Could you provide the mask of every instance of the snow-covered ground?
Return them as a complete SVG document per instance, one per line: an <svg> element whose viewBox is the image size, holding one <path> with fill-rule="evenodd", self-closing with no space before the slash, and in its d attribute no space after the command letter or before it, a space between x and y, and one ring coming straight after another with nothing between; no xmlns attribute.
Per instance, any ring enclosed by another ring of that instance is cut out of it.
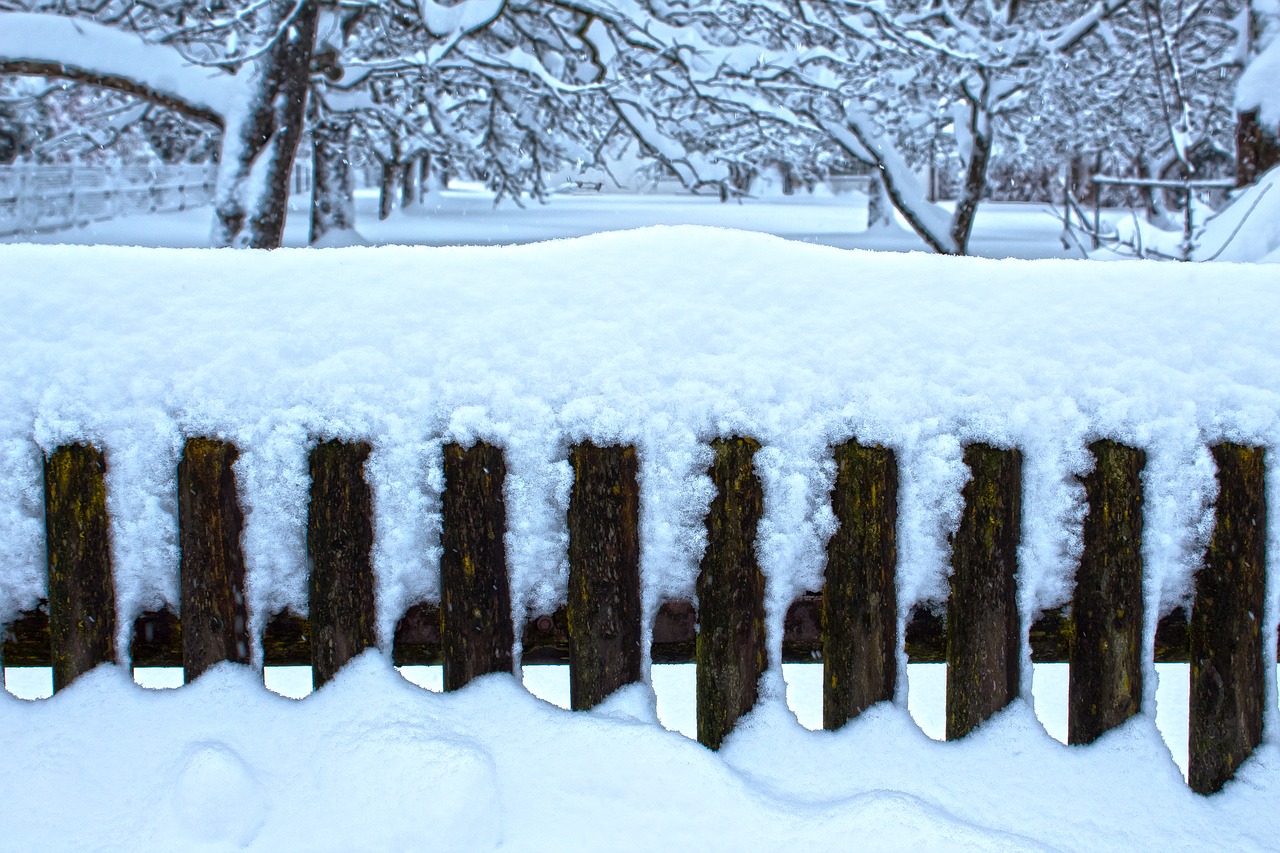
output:
<svg viewBox="0 0 1280 853"><path fill-rule="evenodd" d="M34 604L44 588L40 450L83 439L105 447L119 622L178 598L173 473L184 436L210 434L236 440L253 625L286 606L306 610L306 449L318 436L370 439L376 539L374 561L383 642L407 605L437 596L440 443L485 437L507 451L508 551L515 613L546 612L564 598L568 445L583 439L635 442L641 461L643 599L650 617L663 598L691 598L709 493L707 441L741 431L762 441L755 462L767 495L757 548L766 577L770 656L778 661L784 609L799 591L817 588L831 527L829 446L852 435L894 447L901 467L898 588L901 611L946 592L947 535L958 523L966 441L1021 447L1025 457L1019 603L1023 619L1069 600L1080 535L1088 441L1106 435L1147 449L1144 587L1148 659L1158 615L1188 600L1217 490L1207 445L1225 438L1269 447L1269 503L1280 507L1280 300L1271 266L973 260L844 251L718 228L666 227L525 246L245 252L0 245L0 620ZM7 805L0 847L49 847L50 826L65 849L383 849L508 850L789 849L1272 849L1280 833L1277 677L1268 672L1265 743L1219 796L1191 795L1166 740L1185 744L1185 668L1146 669L1142 714L1089 748L1062 746L1062 667L1023 667L1023 699L962 742L939 744L940 667L911 666L896 698L835 733L807 731L816 713L815 667L769 670L761 703L717 754L664 727L688 728L690 671L661 669L591 713L572 714L540 701L514 677L492 676L450 696L417 688L371 651L315 695L294 703L265 689L257 672L225 666L176 691L141 691L123 668L105 667L45 703L0 694L0 801ZM1271 521L1265 635L1271 660L1280 612L1280 526ZM429 226L432 216L400 216L385 227ZM563 700L563 686L530 683L535 693ZM525 678L555 680L562 672L530 668Z"/></svg>
<svg viewBox="0 0 1280 853"><path fill-rule="evenodd" d="M530 242L655 225L704 225L758 231L804 242L838 247L902 251L927 251L925 244L904 225L867 231L866 197L858 191L836 194L823 190L722 203L712 195L620 193L553 194L545 204L527 200L522 208L507 200L495 207L492 194L475 185L463 184L429 194L425 203L398 210L388 220L378 221L376 191L357 191L357 232L370 245L499 245ZM0 241L165 247L207 247L209 242L212 209L198 208L182 212L131 217ZM978 214L972 248L978 256L1024 258L1081 257L1078 248L1064 249L1061 242L1062 224L1048 204L985 204ZM284 245L298 248L308 244L307 200L293 199Z"/></svg>

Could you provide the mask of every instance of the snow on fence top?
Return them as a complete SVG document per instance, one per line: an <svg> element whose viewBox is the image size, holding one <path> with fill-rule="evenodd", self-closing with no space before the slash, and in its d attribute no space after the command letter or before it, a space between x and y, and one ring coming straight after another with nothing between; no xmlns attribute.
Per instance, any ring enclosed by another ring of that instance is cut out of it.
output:
<svg viewBox="0 0 1280 853"><path fill-rule="evenodd" d="M261 253L19 246L0 249L0 621L31 607L45 594L41 453L76 440L105 449L121 649L137 614L179 601L173 473L186 436L208 435L236 442L254 637L272 612L307 609L305 534L309 446L330 437L364 439L374 447L366 471L374 495L376 584L384 643L407 605L437 596L442 443L485 438L507 452L508 558L515 613L548 612L565 596L570 444L585 439L636 444L640 458L643 597L649 615L664 598L691 598L704 541L711 438L742 434L763 444L755 462L766 496L758 543L772 630L799 591L820 588L826 539L832 534L830 446L853 436L894 448L900 464L899 609L946 596L948 537L960 520L964 444L977 441L1021 448L1025 457L1019 589L1024 617L1069 601L1085 504L1078 477L1091 467L1088 442L1105 436L1145 449L1145 590L1149 622L1185 599L1205 542L1216 485L1208 444L1225 439L1273 448L1280 444L1280 303L1274 276L1263 267L965 260L841 251L730 231L685 227L649 229L513 248L391 248Z"/></svg>

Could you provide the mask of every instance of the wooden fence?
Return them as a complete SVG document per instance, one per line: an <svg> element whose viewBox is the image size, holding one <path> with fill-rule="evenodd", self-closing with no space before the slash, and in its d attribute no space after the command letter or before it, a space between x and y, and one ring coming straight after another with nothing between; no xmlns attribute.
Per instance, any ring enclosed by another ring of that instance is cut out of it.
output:
<svg viewBox="0 0 1280 853"><path fill-rule="evenodd" d="M1263 449L1221 443L1213 447L1220 489L1212 533L1189 618L1181 610L1162 620L1154 642L1157 660L1191 660L1189 780L1194 791L1217 791L1260 742L1264 707L1263 575L1266 520ZM850 441L833 448L837 471L831 500L839 528L828 544L825 587L791 606L782 645L785 659L822 659L825 728L838 728L876 702L893 698L897 677L896 528L898 469L893 451ZM1143 693L1142 490L1143 451L1103 440L1090 445L1097 467L1084 480L1088 509L1072 606L1040 617L1030 630L1033 660L1070 660L1068 742L1085 745L1139 711ZM947 661L947 738L961 738L1018 696L1022 634L1015 585L1021 514L1021 453L973 443L963 453L972 476L963 491L964 510L952 543L951 591L945 615L916 611L903 638L910 659ZM568 661L573 709L587 709L642 674L638 462L635 448L581 443L570 450L573 482L568 511L569 579L567 605L553 614L532 614L523 627L524 662ZM698 604L666 602L655 616L653 660L697 662L697 739L715 749L753 704L766 657L763 578L754 551L764 492L752 466L757 442L739 437L713 441L715 494L706 518L708 541L697 582ZM440 603L420 602L399 620L392 655L397 664L443 663L445 690L457 689L483 673L512 670L514 634L506 565L503 452L484 443L445 446ZM6 666L52 666L55 691L102 662L118 660L103 453L92 446L58 448L44 463L48 564L48 604L14 622L2 650ZM187 442L177 471L182 615L149 612L135 624L129 657L134 665L181 665L189 681L220 660L248 662L250 649L233 445L195 437ZM333 440L311 450L307 546L311 562L309 619L284 612L269 620L263 640L265 664L311 664L315 686L323 685L349 658L376 644L370 491L362 471L370 446Z"/></svg>
<svg viewBox="0 0 1280 853"><path fill-rule="evenodd" d="M141 213L177 211L212 203L214 197L216 167L209 165L133 166L115 168L36 165L0 166L0 237L56 230Z"/></svg>

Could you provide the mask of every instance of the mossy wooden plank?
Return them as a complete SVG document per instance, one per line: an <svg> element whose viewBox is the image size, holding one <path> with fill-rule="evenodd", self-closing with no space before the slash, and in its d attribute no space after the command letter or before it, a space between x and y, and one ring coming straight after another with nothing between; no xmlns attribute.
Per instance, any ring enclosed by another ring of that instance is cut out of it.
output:
<svg viewBox="0 0 1280 853"><path fill-rule="evenodd" d="M36 608L20 613L17 618L0 628L3 643L0 647L0 663L5 667L51 667L50 637L47 600L41 600Z"/></svg>
<svg viewBox="0 0 1280 853"><path fill-rule="evenodd" d="M60 447L44 459L44 473L50 645L54 692L69 686L76 678L100 664L115 661L116 616L114 584L111 565L105 481L106 465L104 454L95 447L81 444Z"/></svg>
<svg viewBox="0 0 1280 853"><path fill-rule="evenodd" d="M1219 491L1215 507L1215 528L1201 568L1196 577L1196 591L1189 628L1191 652L1188 779L1191 789L1206 795L1221 789L1261 741L1264 706L1264 668L1261 629L1264 605L1265 543L1266 536L1265 449L1226 443L1213 446Z"/></svg>
<svg viewBox="0 0 1280 853"><path fill-rule="evenodd" d="M301 616L289 609L275 614L268 620L263 632L262 642L263 666L310 666L312 662L311 623L306 617Z"/></svg>
<svg viewBox="0 0 1280 853"><path fill-rule="evenodd" d="M1020 626L1015 583L1021 515L1021 451L1003 450L982 444L966 446L963 459L973 475L963 490L964 506L958 530L952 540L952 570L947 620L947 739L963 737L1018 696L1020 667Z"/></svg>
<svg viewBox="0 0 1280 853"><path fill-rule="evenodd" d="M453 442L443 448L445 487L442 497L441 622L444 690L457 690L476 677L491 672L512 672L514 636L504 541L506 518L504 497L505 463L501 449L480 441L469 449Z"/></svg>
<svg viewBox="0 0 1280 853"><path fill-rule="evenodd" d="M313 684L317 689L329 681L348 660L376 644L376 617L371 552L373 533L370 490L362 472L371 447L366 443L332 440L318 444L310 453L311 491L308 513L307 546L311 562L309 587Z"/></svg>
<svg viewBox="0 0 1280 853"><path fill-rule="evenodd" d="M1139 711L1142 694L1142 632L1143 628L1142 553L1143 507L1142 472L1146 461L1144 452L1106 439L1090 444L1096 467L1084 480L1088 511L1083 524L1083 548L1072 605L1068 711L1068 743L1089 744Z"/></svg>
<svg viewBox="0 0 1280 853"><path fill-rule="evenodd" d="M836 478L831 496L832 508L839 526L828 544L823 596L822 641L824 671L823 716L825 729L838 729L877 701L892 700L896 688L897 660L896 533L898 470L894 451L849 441L835 448Z"/></svg>
<svg viewBox="0 0 1280 853"><path fill-rule="evenodd" d="M763 508L763 490L753 468L753 458L760 445L751 438L737 437L713 441L714 460L708 472L717 491L706 514L707 542L697 582L698 616L696 693L698 740L711 749L718 749L739 718L753 708L757 700L758 682L767 662L764 619L765 580L756 560L755 545L757 527Z"/></svg>
<svg viewBox="0 0 1280 853"><path fill-rule="evenodd" d="M243 517L239 502L233 465L239 453L233 444L206 438L192 438L186 442L177 472L181 591L182 659L185 681L192 681L213 665L222 661L249 663L250 644L245 587L245 569L241 543Z"/></svg>
<svg viewBox="0 0 1280 853"><path fill-rule="evenodd" d="M587 441L571 448L570 459L574 474L568 513L569 543L569 574L566 612L570 655L571 707L576 710L590 709L621 686L642 679L641 628L638 460L634 446L599 447Z"/></svg>

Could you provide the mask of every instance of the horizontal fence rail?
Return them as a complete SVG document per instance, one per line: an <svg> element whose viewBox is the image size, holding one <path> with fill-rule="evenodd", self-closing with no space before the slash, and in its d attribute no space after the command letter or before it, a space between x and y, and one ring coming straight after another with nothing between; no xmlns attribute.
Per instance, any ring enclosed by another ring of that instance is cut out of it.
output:
<svg viewBox="0 0 1280 853"><path fill-rule="evenodd" d="M619 687L643 678L638 461L635 447L577 444L571 450L568 600L563 608L513 624L505 554L504 456L500 448L481 443L445 445L440 602L419 602L401 616L391 652L395 664L443 664L446 691L489 672L512 672L516 628L520 628L523 663L569 663L572 708L590 709ZM1261 741L1264 700L1263 610L1266 515L1263 450L1224 442L1211 448L1219 473L1214 527L1189 615L1180 609L1158 622L1155 660L1190 660L1189 784L1201 794L1218 791ZM822 661L824 728L839 728L874 703L893 698L898 677L898 604L895 590L898 465L893 451L851 440L832 449L837 471L830 501L838 527L828 544L824 591L806 594L789 607L781 645L784 659ZM1082 480L1088 507L1072 605L1042 614L1028 630L1033 661L1070 661L1068 741L1087 744L1140 711L1143 673L1142 492L1143 451L1104 440L1090 445L1096 467ZM947 738L962 738L1018 696L1023 631L1017 606L1017 549L1020 538L1022 453L972 443L963 454L972 476L963 489L963 513L952 540L950 596L944 613L915 609L902 639L909 660L947 662ZM697 579L698 602L666 601L654 615L651 660L697 663L697 739L715 749L757 700L757 683L766 666L765 581L753 549L765 498L753 464L758 442L739 436L714 440L710 477L716 491L706 515L707 544ZM134 666L182 666L188 682L219 661L248 662L250 646L233 445L204 438L188 439L177 472L182 617L169 611L146 613L134 623L128 658ZM103 451L73 444L55 449L44 462L49 600L8 627L2 655L5 666L53 666L55 692L117 654ZM331 440L312 447L306 540L311 564L309 619L286 611L268 619L262 642L265 665L310 664L316 688L377 639L372 564L372 499L364 474L369 444Z"/></svg>
<svg viewBox="0 0 1280 853"><path fill-rule="evenodd" d="M212 165L170 165L107 167L28 165L0 165L0 237L51 231L142 213L178 211L213 203L217 168Z"/></svg>

